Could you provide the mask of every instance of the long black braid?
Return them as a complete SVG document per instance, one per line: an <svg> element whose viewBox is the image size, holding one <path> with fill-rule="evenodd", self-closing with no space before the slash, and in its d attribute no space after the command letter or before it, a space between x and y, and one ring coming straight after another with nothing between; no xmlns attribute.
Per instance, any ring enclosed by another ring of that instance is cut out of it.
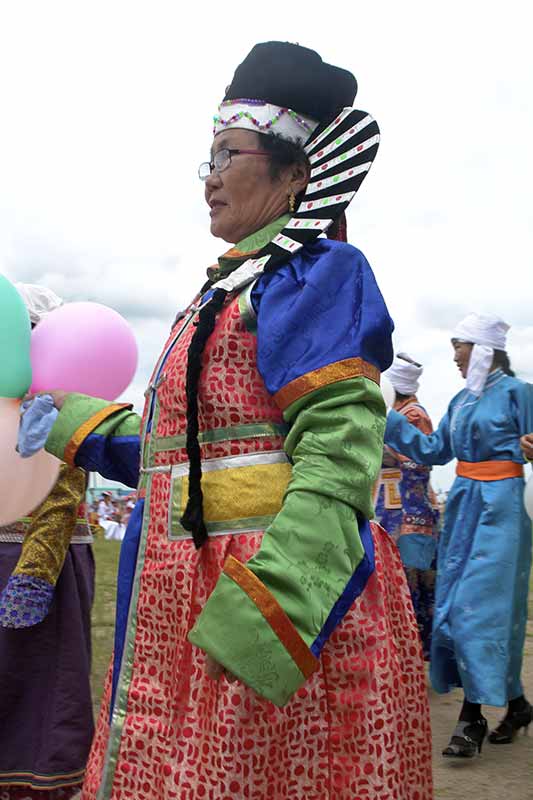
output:
<svg viewBox="0 0 533 800"><path fill-rule="evenodd" d="M186 379L187 420L186 448L189 459L189 488L187 505L180 522L185 529L191 531L196 548L201 548L208 536L203 516L203 494L201 484L202 472L200 447L198 437L199 428L198 411L198 397L199 383L202 366L202 356L208 339L214 330L217 315L222 308L228 294L224 289L216 289L210 301L200 310L197 325L189 346Z"/></svg>
<svg viewBox="0 0 533 800"><path fill-rule="evenodd" d="M214 330L217 316L224 304L229 292L223 289L216 289L212 297L200 311L197 325L189 346L186 376L187 422L186 447L189 460L189 475L188 502L180 521L184 528L192 533L194 543L197 549L204 544L208 536L203 514L203 505L201 452L198 437L199 428L198 411L198 396L203 354L207 341ZM307 157L301 144L284 140L275 134L259 135L261 147L270 154L270 178L275 181L279 176L282 168L294 162L307 162ZM209 282L203 287L202 292L210 286Z"/></svg>

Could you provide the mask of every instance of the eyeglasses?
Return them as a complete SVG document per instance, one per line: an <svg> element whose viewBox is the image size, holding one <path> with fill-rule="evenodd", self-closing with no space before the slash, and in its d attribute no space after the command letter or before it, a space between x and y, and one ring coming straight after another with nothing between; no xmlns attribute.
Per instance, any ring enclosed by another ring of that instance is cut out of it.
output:
<svg viewBox="0 0 533 800"><path fill-rule="evenodd" d="M245 154L270 157L270 154L260 150L238 149L229 149L225 148L216 152L211 162L203 162L199 165L198 174L200 180L205 181L211 175L213 171L220 173L227 169L231 165L232 155Z"/></svg>

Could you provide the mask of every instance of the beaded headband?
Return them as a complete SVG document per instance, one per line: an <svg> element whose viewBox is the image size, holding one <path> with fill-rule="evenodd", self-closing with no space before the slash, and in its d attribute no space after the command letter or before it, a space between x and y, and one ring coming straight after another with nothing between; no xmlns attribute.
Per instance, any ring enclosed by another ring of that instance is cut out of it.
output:
<svg viewBox="0 0 533 800"><path fill-rule="evenodd" d="M236 99L222 102L219 107L219 112L214 118L213 136L229 128L235 128L246 129L261 133L266 133L272 130L285 137L306 141L318 125L316 121L301 115L290 109L267 103L261 100L247 99Z"/></svg>
<svg viewBox="0 0 533 800"><path fill-rule="evenodd" d="M331 121L323 123L314 130L304 148L307 154L311 167L310 179L303 198L295 213L281 232L254 256L213 287L232 291L248 284L263 272L273 270L304 246L314 241L344 212L356 193L372 164L378 149L380 136L377 122L366 112L345 108Z"/></svg>

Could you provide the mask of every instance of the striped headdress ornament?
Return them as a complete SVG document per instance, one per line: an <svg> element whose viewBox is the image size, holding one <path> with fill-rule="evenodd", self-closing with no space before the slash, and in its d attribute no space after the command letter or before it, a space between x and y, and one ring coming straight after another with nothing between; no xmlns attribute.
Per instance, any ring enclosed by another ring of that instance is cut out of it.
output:
<svg viewBox="0 0 533 800"><path fill-rule="evenodd" d="M215 286L230 291L240 288L258 277L261 272L274 270L304 246L311 243L329 228L344 212L355 195L371 166L378 150L380 134L376 121L366 112L344 107L333 120L319 126L312 134L305 147L311 166L311 179L306 189L305 194L296 211L283 230L257 254Z"/></svg>

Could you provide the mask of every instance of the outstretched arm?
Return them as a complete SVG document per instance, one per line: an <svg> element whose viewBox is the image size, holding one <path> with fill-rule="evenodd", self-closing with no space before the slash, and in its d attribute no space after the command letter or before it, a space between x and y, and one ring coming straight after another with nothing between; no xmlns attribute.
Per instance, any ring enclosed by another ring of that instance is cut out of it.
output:
<svg viewBox="0 0 533 800"><path fill-rule="evenodd" d="M139 474L140 450L140 417L131 410L131 405L114 403L80 394L72 393L66 396L61 406L60 412L47 438L45 449L71 466L78 466L87 471L95 471L110 479L119 481L133 488L137 486Z"/></svg>
<svg viewBox="0 0 533 800"><path fill-rule="evenodd" d="M411 424L405 416L391 409L388 414L385 431L385 444L417 463L429 466L448 463L454 456L451 443L448 412L442 419L436 431L430 434L426 434Z"/></svg>

